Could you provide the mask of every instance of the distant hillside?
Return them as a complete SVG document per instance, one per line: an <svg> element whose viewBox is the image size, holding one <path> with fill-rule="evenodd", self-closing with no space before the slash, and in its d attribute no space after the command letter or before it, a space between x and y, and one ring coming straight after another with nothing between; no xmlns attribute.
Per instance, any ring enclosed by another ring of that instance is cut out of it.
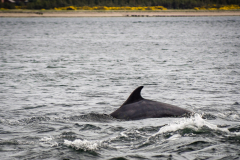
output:
<svg viewBox="0 0 240 160"><path fill-rule="evenodd" d="M5 8L12 9L17 8L14 6L22 6L22 8L31 9L51 9L60 7L73 6L79 7L86 6L92 7L95 6L118 7L125 6L133 7L150 6L162 6L169 9L192 9L195 7L206 7L211 6L220 7L224 5L228 5L233 4L240 5L240 0L14 0L8 1L10 0L5 0L5 3L1 2L0 4L0 8Z"/></svg>

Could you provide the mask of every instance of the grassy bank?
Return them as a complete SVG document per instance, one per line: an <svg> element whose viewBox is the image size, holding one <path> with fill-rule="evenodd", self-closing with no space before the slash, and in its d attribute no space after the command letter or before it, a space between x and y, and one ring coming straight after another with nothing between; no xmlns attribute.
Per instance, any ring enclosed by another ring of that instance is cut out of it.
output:
<svg viewBox="0 0 240 160"><path fill-rule="evenodd" d="M152 11L126 11L122 10L116 11L110 10L106 11L100 10L79 10L75 11L69 10L8 10L0 11L0 17L196 17L217 16L240 16L240 10L236 11L230 10L232 11L223 11L201 10L196 10L190 9L192 10L174 10Z"/></svg>
<svg viewBox="0 0 240 160"><path fill-rule="evenodd" d="M195 12L211 12L218 11L216 12L231 11L240 11L240 7L237 5L231 5L227 6L224 6L220 8L216 8L210 7L211 8L199 7L201 8L196 7L193 9L168 9L161 6L158 6L150 7L150 10L149 7L118 7L120 8L114 7L108 7L110 8L104 7L92 7L94 8L86 7L85 8L79 7L75 7L71 6L58 8L51 9L45 10L47 9L24 9L17 7L17 9L10 9L0 8L0 12L19 12L17 13L26 12L83 12L81 11L90 12Z"/></svg>
<svg viewBox="0 0 240 160"><path fill-rule="evenodd" d="M205 8L213 7L215 8L219 8L223 6L232 5L240 5L240 1L238 0L28 0L28 2L6 3L1 3L0 1L0 8L4 8L13 9L16 7L19 7L27 9L51 9L71 6L92 9L96 8L95 9L99 10L98 6L99 7L103 9L106 7L108 8L112 7L116 9L117 8L125 7L129 8L136 7L146 7L163 6L164 8L173 9L192 9L196 7L200 8L204 7Z"/></svg>

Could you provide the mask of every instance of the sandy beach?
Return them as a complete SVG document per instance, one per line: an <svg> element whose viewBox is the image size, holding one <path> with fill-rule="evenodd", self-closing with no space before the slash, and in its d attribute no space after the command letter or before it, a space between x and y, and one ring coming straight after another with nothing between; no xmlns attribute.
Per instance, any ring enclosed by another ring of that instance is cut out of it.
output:
<svg viewBox="0 0 240 160"><path fill-rule="evenodd" d="M195 10L187 11L189 10L185 11L184 10L180 11L169 10L165 11L34 11L14 11L8 10L10 11L0 11L0 17L190 17L211 16L240 16L240 10L234 11L193 11Z"/></svg>

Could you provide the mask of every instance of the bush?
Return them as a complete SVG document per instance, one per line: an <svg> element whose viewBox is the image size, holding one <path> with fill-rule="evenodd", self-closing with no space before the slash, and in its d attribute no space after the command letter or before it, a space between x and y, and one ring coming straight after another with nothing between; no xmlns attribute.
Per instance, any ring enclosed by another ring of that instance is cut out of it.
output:
<svg viewBox="0 0 240 160"><path fill-rule="evenodd" d="M222 6L233 5L240 5L240 0L28 0L30 1L26 4L25 4L28 9L51 9L70 6L81 7L87 6L92 8L92 7L96 6L117 7L143 7L147 6L146 10L152 10L151 7L156 6L162 6L169 9L192 9L195 7L199 7L211 5L215 4L218 7L212 7L214 8L218 8ZM4 8L13 9L15 8L15 4L7 3L0 3L0 8ZM21 6L23 5L22 3ZM100 8L103 9L105 8Z"/></svg>

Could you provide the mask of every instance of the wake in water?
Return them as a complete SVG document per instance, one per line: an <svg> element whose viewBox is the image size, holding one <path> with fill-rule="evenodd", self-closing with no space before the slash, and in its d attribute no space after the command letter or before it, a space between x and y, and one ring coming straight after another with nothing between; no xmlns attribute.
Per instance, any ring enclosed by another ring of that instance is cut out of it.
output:
<svg viewBox="0 0 240 160"><path fill-rule="evenodd" d="M229 157L238 157L237 152L234 152L229 155L228 150L229 145L233 149L238 147L240 142L240 129L239 125L226 125L222 124L218 125L221 120L221 116L217 116L214 118L210 115L210 120L203 118L207 117L197 113L188 118L157 118L132 121L120 121L104 114L91 113L83 115L58 118L50 117L33 117L27 118L17 121L0 120L1 123L7 126L17 127L21 128L26 126L41 135L37 137L29 135L18 139L1 139L0 145L6 146L37 146L50 150L60 149L65 151L65 153L72 153L68 150L78 151L76 152L89 154L92 156L99 156L105 153L112 152L114 157L127 158L120 153L124 153L133 154L137 152L142 158L154 158L164 157L168 158L172 156L182 158L184 158L185 153L189 157L212 158L217 156L220 158ZM146 156L145 154L151 153L150 157Z"/></svg>
<svg viewBox="0 0 240 160"><path fill-rule="evenodd" d="M156 135L161 134L167 132L172 132L183 129L188 128L192 129L196 131L202 128L203 127L208 127L210 129L214 130L218 130L229 133L228 129L224 128L221 128L217 127L217 125L212 124L204 120L201 115L196 113L192 117L188 118L182 118L178 121L170 124L161 128L160 128L159 132L154 135Z"/></svg>
<svg viewBox="0 0 240 160"><path fill-rule="evenodd" d="M1 123L7 126L17 127L21 128L26 126L41 135L37 137L34 135L20 136L23 138L1 139L0 145L6 146L31 146L37 146L50 150L54 150L58 149L65 150L65 153L73 153L69 150L77 151L77 153L84 153L89 154L92 156L98 156L109 152L113 153L114 157L126 158L123 153L133 154L137 152L142 158L163 157L167 157L171 156L183 158L186 153L188 157L193 157L212 158L217 155L220 158L232 156L233 157L238 157L237 152L233 152L230 156L227 149L230 145L231 148L238 148L240 141L240 129L239 125L219 125L213 124L221 122L221 117L216 116L213 120L204 119L202 115L197 113L188 118L157 118L134 121L119 121L103 114L90 113L85 115L65 117L56 119L52 117L33 117L27 118L17 121L0 120ZM151 153L150 157L145 155Z"/></svg>
<svg viewBox="0 0 240 160"><path fill-rule="evenodd" d="M82 149L80 150L89 151L94 151L98 150L102 147L106 146L103 141L93 141L83 140L77 139L73 141L64 140L64 144L68 146L72 146L71 147L76 149L77 150Z"/></svg>
<svg viewBox="0 0 240 160"><path fill-rule="evenodd" d="M165 142L166 141L174 141L180 138L181 137L194 137L198 135L216 133L215 136L218 134L222 135L235 136L239 135L239 132L231 132L226 128L221 128L214 124L212 124L208 122L202 118L202 115L195 113L197 114L195 114L189 118L181 118L178 120L167 125L161 127L158 132L151 135L147 136L147 132L144 133L140 131L141 129L130 130L121 132L115 137L110 138L106 140L101 141L103 140L90 141L86 139L83 140L79 139L75 139L74 141L64 140L64 145L74 148L77 150L82 149L80 150L89 151L95 151L100 149L103 147L109 147L115 143L118 142L122 141L126 141L126 143L130 143L134 144L128 147L131 147L129 149L134 146L134 148L141 148L144 146L152 145L158 141L159 141L159 136L163 138L164 139L160 139L161 143ZM137 142L137 140L141 140L141 143ZM122 148L119 146L115 148ZM150 141L154 141L155 142L150 142ZM163 137L161 136L159 135L163 135ZM138 145L138 147L135 146Z"/></svg>

